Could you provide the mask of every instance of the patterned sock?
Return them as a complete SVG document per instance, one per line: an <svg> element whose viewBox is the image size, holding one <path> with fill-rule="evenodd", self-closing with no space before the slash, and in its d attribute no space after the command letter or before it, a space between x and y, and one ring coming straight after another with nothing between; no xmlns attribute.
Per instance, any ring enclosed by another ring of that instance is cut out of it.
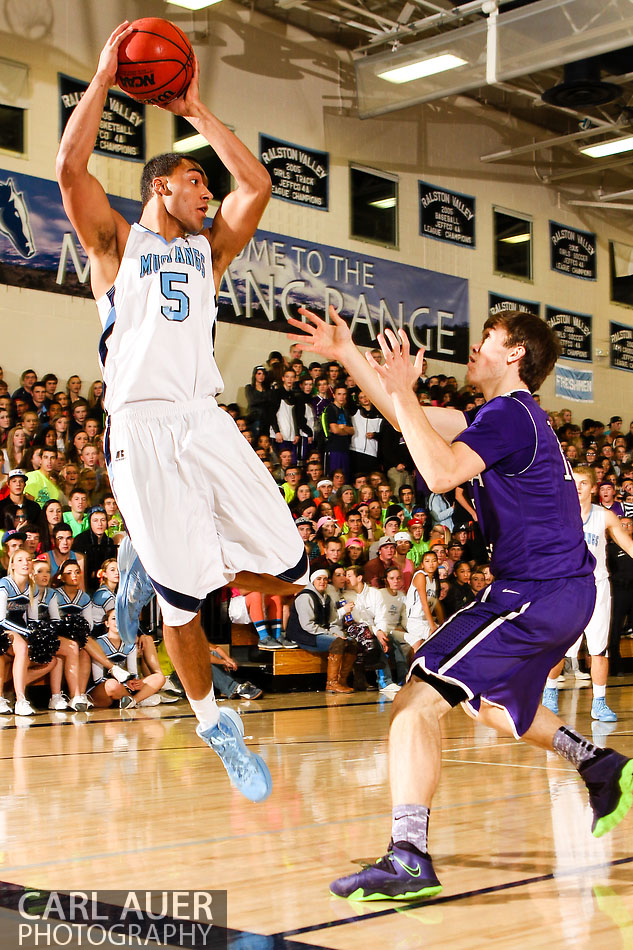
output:
<svg viewBox="0 0 633 950"><path fill-rule="evenodd" d="M427 845L429 814L429 809L425 806L418 804L405 804L396 806L392 809L392 839L394 843L404 841L414 845L422 853L427 853Z"/></svg>
<svg viewBox="0 0 633 950"><path fill-rule="evenodd" d="M607 697L606 696L606 685L598 686L600 685L593 684L593 699L603 698Z"/></svg>
<svg viewBox="0 0 633 950"><path fill-rule="evenodd" d="M271 634L274 639L280 639L282 635L282 624L281 619L274 619L268 622L271 630Z"/></svg>
<svg viewBox="0 0 633 950"><path fill-rule="evenodd" d="M579 733L567 726L563 726L558 729L553 738L553 748L558 754L569 761L577 768L590 759L594 758L599 749L585 738Z"/></svg>
<svg viewBox="0 0 633 950"><path fill-rule="evenodd" d="M267 626L265 620L259 621L253 621L257 634L260 640L266 639L269 635Z"/></svg>

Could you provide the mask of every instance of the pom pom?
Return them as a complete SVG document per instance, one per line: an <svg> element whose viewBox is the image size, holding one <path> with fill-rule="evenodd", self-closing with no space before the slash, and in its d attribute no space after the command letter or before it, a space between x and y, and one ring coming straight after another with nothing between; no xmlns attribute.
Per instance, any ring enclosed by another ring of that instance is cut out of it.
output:
<svg viewBox="0 0 633 950"><path fill-rule="evenodd" d="M58 625L51 621L28 621L29 635L27 641L30 662L37 664L46 664L50 662L60 648L60 642L57 630Z"/></svg>
<svg viewBox="0 0 633 950"><path fill-rule="evenodd" d="M4 629L0 629L0 655L4 655L11 646L11 641L8 634Z"/></svg>
<svg viewBox="0 0 633 950"><path fill-rule="evenodd" d="M62 635L67 637L77 643L80 649L85 646L90 630L90 625L80 613L68 613L64 619L64 631Z"/></svg>

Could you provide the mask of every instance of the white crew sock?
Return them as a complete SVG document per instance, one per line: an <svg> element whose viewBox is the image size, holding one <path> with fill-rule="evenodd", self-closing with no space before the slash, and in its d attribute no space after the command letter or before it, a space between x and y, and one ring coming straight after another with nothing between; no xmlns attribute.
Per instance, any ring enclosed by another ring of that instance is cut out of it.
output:
<svg viewBox="0 0 633 950"><path fill-rule="evenodd" d="M220 712L214 696L213 686L210 691L204 699L200 700L195 700L187 697L193 711L201 726L202 732L215 726L219 720Z"/></svg>
<svg viewBox="0 0 633 950"><path fill-rule="evenodd" d="M546 688L558 690L559 686L557 677L556 679L552 679L548 678L546 681Z"/></svg>
<svg viewBox="0 0 633 950"><path fill-rule="evenodd" d="M599 685L593 684L593 699L602 698L606 698L606 685Z"/></svg>

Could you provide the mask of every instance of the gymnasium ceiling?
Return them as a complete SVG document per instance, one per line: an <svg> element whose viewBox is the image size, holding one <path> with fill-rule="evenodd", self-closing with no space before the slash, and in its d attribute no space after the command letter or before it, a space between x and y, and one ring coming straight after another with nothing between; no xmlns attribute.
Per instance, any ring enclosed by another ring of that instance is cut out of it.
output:
<svg viewBox="0 0 633 950"><path fill-rule="evenodd" d="M633 152L598 160L579 154L578 147L633 133L633 0L498 0L498 14L561 16L561 10L566 11L571 32L587 38L576 47L583 52L572 63L570 52L562 50L558 61L555 53L545 67L531 69L493 84L486 83L484 61L482 83L459 92L463 96L542 129L544 134L526 137L525 144L560 139L547 150L560 167L555 181L575 180L574 184L586 186L584 198L609 200L609 191L633 185ZM331 42L356 65L360 110L363 114L359 65L380 57L405 56L410 45L454 39L460 29L471 27L485 33L488 9L482 10L485 0L237 0L238 4ZM388 83L381 83L379 106L365 109L367 115L402 109L416 100L400 104L401 88L382 90ZM522 162L535 157L533 150L520 151L521 142L515 153L483 158L487 161ZM538 54L538 29L548 34L548 20L541 21L530 39L528 21L520 20L518 31L526 23L526 42L532 42ZM545 103L541 94L560 86L559 105ZM609 101L601 104L592 103L601 89ZM631 18L631 30L610 28ZM602 23L602 33L594 28L593 10ZM605 84L611 84L611 91L604 91ZM597 38L595 47L591 46L594 34Z"/></svg>

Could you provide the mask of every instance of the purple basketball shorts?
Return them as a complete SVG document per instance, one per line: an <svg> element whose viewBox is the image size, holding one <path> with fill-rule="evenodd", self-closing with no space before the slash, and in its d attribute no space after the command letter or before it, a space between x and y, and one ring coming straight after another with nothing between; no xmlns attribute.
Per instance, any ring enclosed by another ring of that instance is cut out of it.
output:
<svg viewBox="0 0 633 950"><path fill-rule="evenodd" d="M441 625L416 653L409 674L415 673L431 683L437 679L454 688L454 705L463 700L476 715L482 700L505 709L517 738L528 730L540 704L544 685L550 669L558 663L584 630L593 611L596 593L595 580L593 574L587 576L535 581L498 579L481 592L477 599L460 610ZM442 687L439 691L445 696L451 689Z"/></svg>

